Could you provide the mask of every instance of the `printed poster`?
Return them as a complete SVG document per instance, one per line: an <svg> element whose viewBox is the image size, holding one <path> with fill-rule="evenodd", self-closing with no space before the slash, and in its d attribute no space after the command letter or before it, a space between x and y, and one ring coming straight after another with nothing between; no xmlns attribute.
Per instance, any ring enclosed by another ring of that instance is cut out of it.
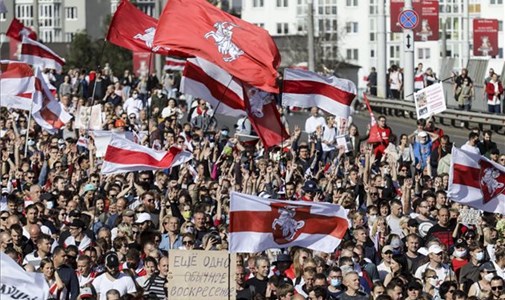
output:
<svg viewBox="0 0 505 300"><path fill-rule="evenodd" d="M436 114L444 111L447 109L446 104L443 88L441 83L436 83L419 91L414 93L414 97L417 115L417 119L426 119Z"/></svg>

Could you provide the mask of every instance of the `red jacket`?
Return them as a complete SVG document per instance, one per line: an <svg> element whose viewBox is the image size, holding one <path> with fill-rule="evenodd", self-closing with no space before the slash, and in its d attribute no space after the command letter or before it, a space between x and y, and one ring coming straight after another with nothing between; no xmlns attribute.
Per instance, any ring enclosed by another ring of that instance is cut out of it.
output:
<svg viewBox="0 0 505 300"><path fill-rule="evenodd" d="M495 93L495 87L493 83L492 82L488 82L486 86L486 92L488 101L492 101ZM502 95L504 90L501 82L499 79L498 84L498 88L500 95Z"/></svg>

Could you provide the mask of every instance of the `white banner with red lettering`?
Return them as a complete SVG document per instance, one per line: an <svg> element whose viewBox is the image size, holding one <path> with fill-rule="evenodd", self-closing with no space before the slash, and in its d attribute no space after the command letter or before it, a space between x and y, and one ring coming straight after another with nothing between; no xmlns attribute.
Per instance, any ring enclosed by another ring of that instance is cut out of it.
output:
<svg viewBox="0 0 505 300"><path fill-rule="evenodd" d="M505 167L502 166L490 160L483 156L465 151L455 147L452 150L452 158L451 162L448 195L452 200L484 211L496 213L505 214Z"/></svg>
<svg viewBox="0 0 505 300"><path fill-rule="evenodd" d="M230 208L230 242L229 246L230 252L245 252L250 253L263 251L272 248L285 248L293 246L298 246L330 253L338 247L348 228L347 210L338 205L328 203L300 201L286 201L267 199L250 195L232 192Z"/></svg>

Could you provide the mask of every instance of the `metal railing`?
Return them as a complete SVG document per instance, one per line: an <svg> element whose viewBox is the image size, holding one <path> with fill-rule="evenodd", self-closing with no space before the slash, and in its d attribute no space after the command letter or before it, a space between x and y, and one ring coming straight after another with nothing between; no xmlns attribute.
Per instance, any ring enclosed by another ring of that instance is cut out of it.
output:
<svg viewBox="0 0 505 300"><path fill-rule="evenodd" d="M456 127L460 127L461 122L464 122L466 126L470 126L469 123L475 124L477 126L482 129L501 129L505 128L505 115L501 114L492 114L481 112L463 111L449 108L445 111L436 115L439 123L447 125L447 121L450 121L451 125ZM416 114L415 103L401 100L394 100L378 98L373 96L367 95L372 109L384 112L391 111L396 111L398 116L398 112L406 117L416 119ZM407 114L402 113L407 111Z"/></svg>

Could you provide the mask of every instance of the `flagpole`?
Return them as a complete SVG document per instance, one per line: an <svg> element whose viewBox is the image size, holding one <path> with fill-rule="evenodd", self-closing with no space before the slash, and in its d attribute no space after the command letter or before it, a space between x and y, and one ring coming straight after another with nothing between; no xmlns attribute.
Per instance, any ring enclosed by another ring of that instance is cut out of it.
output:
<svg viewBox="0 0 505 300"><path fill-rule="evenodd" d="M32 95L32 99L29 114L27 122L27 127L25 139L25 144L24 155L25 159L27 157L28 145L29 131L30 131L32 115L33 107L34 100ZM36 92L37 91L34 91L34 95Z"/></svg>
<svg viewBox="0 0 505 300"><path fill-rule="evenodd" d="M151 91L151 103L150 105L147 98L146 100L147 120L147 131L148 145L151 146L150 135L150 122L152 115L152 107L151 109L152 101L152 96L153 98L152 89ZM150 75L152 70L151 69L152 60L153 52L150 52L149 54L148 67L148 72L146 82L146 84L148 84Z"/></svg>

